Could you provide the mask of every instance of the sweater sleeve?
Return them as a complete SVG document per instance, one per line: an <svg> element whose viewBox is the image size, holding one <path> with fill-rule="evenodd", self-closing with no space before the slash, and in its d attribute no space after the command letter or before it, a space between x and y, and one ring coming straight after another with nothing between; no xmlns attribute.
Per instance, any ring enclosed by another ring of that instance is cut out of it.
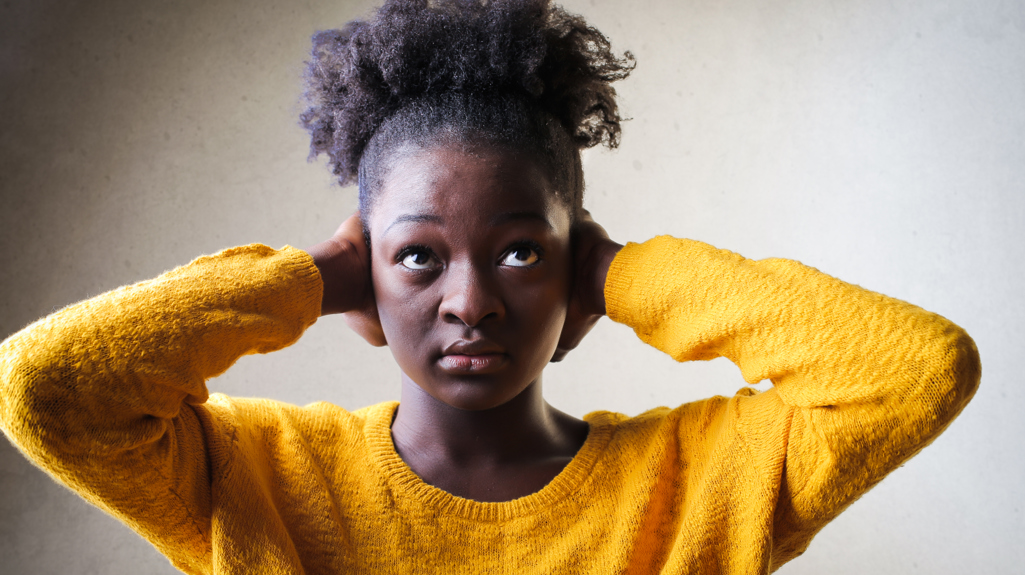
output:
<svg viewBox="0 0 1025 575"><path fill-rule="evenodd" d="M755 261L694 241L659 237L642 244L627 244L612 264L605 289L609 317L632 327L641 339L680 361L707 360L722 356L738 365L746 382L772 381L773 388L762 394L741 393L726 405L746 447L739 455L747 464L764 467L775 483L776 505L771 527L773 565L778 566L802 552L815 533L853 501L935 438L964 407L977 389L981 368L975 344L962 329L936 314L838 280L792 260L775 259Z"/></svg>
<svg viewBox="0 0 1025 575"><path fill-rule="evenodd" d="M261 245L250 245L203 257L151 280L121 288L66 308L23 329L0 344L0 426L11 441L47 473L144 535L188 572L207 572L210 562L211 506L208 433L217 426L200 406L208 397L205 380L223 372L244 354L273 352L294 342L318 318L323 285L309 255L292 247L277 251Z"/></svg>

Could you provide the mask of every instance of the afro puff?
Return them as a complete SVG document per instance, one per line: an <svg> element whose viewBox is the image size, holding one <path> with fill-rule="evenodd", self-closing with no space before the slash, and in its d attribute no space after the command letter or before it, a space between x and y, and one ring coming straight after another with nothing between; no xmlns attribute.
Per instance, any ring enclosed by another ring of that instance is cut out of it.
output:
<svg viewBox="0 0 1025 575"><path fill-rule="evenodd" d="M307 68L307 108L300 121L311 134L311 158L326 154L333 172L342 186L364 179L367 147L380 131L388 132L386 149L396 143L421 140L443 127L514 145L527 146L557 162L579 164L579 150L601 144L614 148L619 144L621 119L611 82L627 77L635 63L629 51L619 58L612 52L607 38L580 18L545 0L388 0L370 19L350 21L343 29L317 32L313 37L312 56ZM569 186L582 188L582 178Z"/></svg>

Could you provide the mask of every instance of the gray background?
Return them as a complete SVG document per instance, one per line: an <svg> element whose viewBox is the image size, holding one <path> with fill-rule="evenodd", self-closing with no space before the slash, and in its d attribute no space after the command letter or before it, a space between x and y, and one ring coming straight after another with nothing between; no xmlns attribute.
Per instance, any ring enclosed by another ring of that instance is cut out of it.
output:
<svg viewBox="0 0 1025 575"><path fill-rule="evenodd" d="M788 256L854 283L916 303L964 325L977 341L985 365L982 386L974 401L942 437L821 532L806 555L783 568L782 573L1021 573L1025 562L1023 399L1019 362L1023 356L1022 272L1025 163L1025 5L1019 0L710 0L606 2L566 2L637 57L638 69L620 88L628 121L620 151L587 154L588 206L616 239L641 241L661 232L700 239L754 258ZM322 161L308 165L306 136L297 125L301 69L313 30L337 26L369 9L368 2L179 0L6 0L0 14L0 337L68 303L156 274L227 246L252 242L307 246L329 235L355 205L353 190L334 187ZM0 572L21 574L174 573L147 543L53 482L0 440ZM605 319L577 352L547 372L546 389L551 402L578 416L599 408L633 413L715 394L731 394L743 384L737 369L725 360L681 365L636 341L630 331ZM305 403L324 399L352 409L398 396L398 375L387 351L368 348L335 319L316 324L296 346L272 355L247 358L209 386L216 391Z"/></svg>

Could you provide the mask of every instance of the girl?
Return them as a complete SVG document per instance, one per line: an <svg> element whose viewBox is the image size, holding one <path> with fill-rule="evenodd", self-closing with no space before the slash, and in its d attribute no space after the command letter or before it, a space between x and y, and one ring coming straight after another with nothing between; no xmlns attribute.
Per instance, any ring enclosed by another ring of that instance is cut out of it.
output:
<svg viewBox="0 0 1025 575"><path fill-rule="evenodd" d="M755 261L694 241L663 237L624 246L610 240L582 208L581 149L618 143L620 120L611 83L628 75L631 60L614 56L601 33L545 1L396 1L386 3L372 20L316 35L309 70L311 108L302 116L315 154L326 153L341 184L359 182L360 210L328 240L304 250L254 245L230 249L151 279L69 307L18 332L0 346L2 428L15 444L53 476L132 527L188 573L496 573L765 573L800 554L820 527L940 433L973 395L979 376L978 354L969 336L943 318L784 260ZM727 356L751 383L770 379L774 388L650 411L634 418L598 411L579 421L544 402L542 368L574 349L601 314L631 326L642 339L681 361ZM321 315L341 313L372 345L388 345L402 371L402 399L352 412L324 403L302 407L208 394L205 383L245 354L271 352L293 342Z"/></svg>

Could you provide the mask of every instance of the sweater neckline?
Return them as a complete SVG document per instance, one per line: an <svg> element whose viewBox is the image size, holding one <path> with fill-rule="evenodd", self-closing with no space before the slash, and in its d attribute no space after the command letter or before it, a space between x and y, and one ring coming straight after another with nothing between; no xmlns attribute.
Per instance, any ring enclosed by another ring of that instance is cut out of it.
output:
<svg viewBox="0 0 1025 575"><path fill-rule="evenodd" d="M615 426L612 414L605 412L594 412L583 417L590 427L584 443L573 458L559 474L540 490L527 496L504 502L481 502L457 496L426 483L401 459L394 447L390 427L399 402L393 401L377 405L367 413L366 437L372 458L389 486L397 505L405 507L407 502L412 502L421 512L425 509L478 521L490 521L497 522L535 513L569 499L589 476L608 443Z"/></svg>

